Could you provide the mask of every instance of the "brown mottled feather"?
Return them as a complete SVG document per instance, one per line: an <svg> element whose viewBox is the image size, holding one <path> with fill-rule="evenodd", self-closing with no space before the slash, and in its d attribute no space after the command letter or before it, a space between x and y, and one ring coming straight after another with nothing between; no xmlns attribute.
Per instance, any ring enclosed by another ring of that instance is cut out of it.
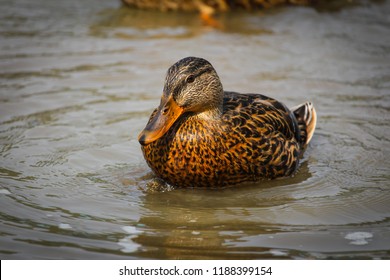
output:
<svg viewBox="0 0 390 280"><path fill-rule="evenodd" d="M156 174L171 185L183 187L217 187L236 184L245 181L255 181L262 178L273 178L292 175L297 167L302 148L302 143L298 143L296 139L300 134L296 120L288 109L281 103L273 99L257 94L248 94L244 95L225 91L223 117L218 121L211 122L198 119L195 115L188 114L175 123L164 137L142 148L146 159L149 165Z"/></svg>

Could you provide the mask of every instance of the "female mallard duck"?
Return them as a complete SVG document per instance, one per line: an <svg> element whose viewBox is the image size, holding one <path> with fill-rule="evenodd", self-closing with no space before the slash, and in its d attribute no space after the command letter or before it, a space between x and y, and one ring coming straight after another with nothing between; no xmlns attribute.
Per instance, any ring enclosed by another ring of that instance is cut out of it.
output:
<svg viewBox="0 0 390 280"><path fill-rule="evenodd" d="M282 103L260 94L242 94L224 91L220 80L213 66L204 58L188 57L179 61L168 69L160 105L152 114L145 128L138 137L144 156L148 164L157 176L173 186L186 187L218 187L237 184L241 182L280 177L292 175L297 169L300 157L313 135L316 124L316 113L312 103L305 103L290 110Z"/></svg>

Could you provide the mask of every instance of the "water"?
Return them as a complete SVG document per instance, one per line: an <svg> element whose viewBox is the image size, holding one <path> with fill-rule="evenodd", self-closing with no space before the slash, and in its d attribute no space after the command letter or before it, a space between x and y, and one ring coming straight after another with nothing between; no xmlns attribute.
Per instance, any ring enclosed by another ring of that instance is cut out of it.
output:
<svg viewBox="0 0 390 280"><path fill-rule="evenodd" d="M219 16L224 30L214 30L201 25L197 16L123 9L118 1L98 1L2 0L0 14L0 212L1 216L0 255L2 259L91 259L140 258L164 259L345 258L390 258L390 58L390 3L375 1L340 9L284 8L267 12L239 13ZM318 114L318 127L296 177L222 190L157 190L152 188L154 177L143 159L137 139L152 109L158 105L166 70L175 61L188 55L201 56L212 62L220 76L226 90L264 93L292 106L308 100L315 103Z"/></svg>

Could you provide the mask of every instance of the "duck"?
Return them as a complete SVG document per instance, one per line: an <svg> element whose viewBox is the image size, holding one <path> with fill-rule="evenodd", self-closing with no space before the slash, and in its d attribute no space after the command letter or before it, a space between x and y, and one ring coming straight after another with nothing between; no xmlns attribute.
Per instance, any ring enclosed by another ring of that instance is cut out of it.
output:
<svg viewBox="0 0 390 280"><path fill-rule="evenodd" d="M313 103L307 102L289 109L281 102L261 94L251 93L244 94L225 90L216 71L210 62L203 58L195 57L186 57L175 63L168 69L159 106L153 111L144 129L140 132L138 139L145 160L158 179L174 187L183 188L217 188L235 186L245 183L291 176L295 174L305 150L311 140L315 130L317 118Z"/></svg>

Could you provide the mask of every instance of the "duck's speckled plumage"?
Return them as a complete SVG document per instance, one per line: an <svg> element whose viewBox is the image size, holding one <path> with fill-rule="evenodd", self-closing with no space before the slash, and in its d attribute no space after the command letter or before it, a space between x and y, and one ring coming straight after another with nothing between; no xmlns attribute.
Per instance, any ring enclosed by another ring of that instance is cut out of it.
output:
<svg viewBox="0 0 390 280"><path fill-rule="evenodd" d="M172 185L182 187L218 187L237 184L246 181L254 181L265 178L274 178L292 175L297 169L300 157L314 131L316 118L314 108L310 103L305 103L291 111L283 104L271 98L258 94L241 94L223 91L219 79L211 65L206 60L190 57L179 61L168 70L167 77L161 104L152 114L144 131L140 134L139 138L146 161L157 176ZM155 139L148 136L156 127L161 128L162 124L155 120L164 117L164 112L170 118L166 103L170 97L182 111L175 121L168 127L164 128L165 132ZM196 67L192 69L187 66L195 63ZM200 85L192 85L197 78ZM190 93L193 86L197 94ZM215 91L220 91L220 93L211 93ZM190 100L196 95L196 99ZM150 142L145 140L151 138Z"/></svg>

